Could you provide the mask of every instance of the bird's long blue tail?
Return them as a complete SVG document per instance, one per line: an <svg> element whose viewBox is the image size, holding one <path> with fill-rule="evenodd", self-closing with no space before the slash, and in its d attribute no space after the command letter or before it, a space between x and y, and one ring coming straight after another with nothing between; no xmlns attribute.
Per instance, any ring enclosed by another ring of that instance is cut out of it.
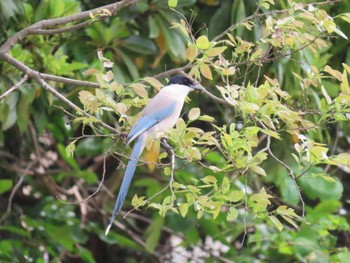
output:
<svg viewBox="0 0 350 263"><path fill-rule="evenodd" d="M132 179L135 171L138 159L141 154L144 147L144 140L142 136L140 136L136 141L133 148L124 176L120 189L115 205L113 212L108 225L105 232L105 235L107 235L111 227L116 216L120 211L124 202Z"/></svg>

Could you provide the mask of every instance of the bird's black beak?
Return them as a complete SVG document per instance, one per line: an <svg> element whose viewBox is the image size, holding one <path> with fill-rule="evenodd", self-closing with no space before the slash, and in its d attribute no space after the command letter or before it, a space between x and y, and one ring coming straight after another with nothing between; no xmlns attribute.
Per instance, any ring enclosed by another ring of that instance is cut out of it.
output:
<svg viewBox="0 0 350 263"><path fill-rule="evenodd" d="M199 84L198 83L194 83L196 84L191 85L191 89L192 88L196 90L204 90L205 88Z"/></svg>

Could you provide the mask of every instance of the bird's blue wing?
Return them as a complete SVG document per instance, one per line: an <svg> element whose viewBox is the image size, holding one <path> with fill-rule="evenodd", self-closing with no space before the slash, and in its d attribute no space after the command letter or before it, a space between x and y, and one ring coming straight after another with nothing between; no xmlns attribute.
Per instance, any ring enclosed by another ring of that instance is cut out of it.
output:
<svg viewBox="0 0 350 263"><path fill-rule="evenodd" d="M151 112L140 117L134 125L128 135L128 140L129 144L132 141L145 131L159 122L171 115L175 108L176 104L175 102L174 102L157 111Z"/></svg>

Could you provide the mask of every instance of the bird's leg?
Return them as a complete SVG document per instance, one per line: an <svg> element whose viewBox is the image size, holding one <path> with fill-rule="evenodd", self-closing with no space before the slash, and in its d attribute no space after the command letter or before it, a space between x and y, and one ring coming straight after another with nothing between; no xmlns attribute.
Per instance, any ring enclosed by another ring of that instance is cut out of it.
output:
<svg viewBox="0 0 350 263"><path fill-rule="evenodd" d="M172 147L168 144L167 140L164 136L163 138L160 139L162 140L160 140L162 144L169 154L171 154L172 151L172 153L174 152Z"/></svg>

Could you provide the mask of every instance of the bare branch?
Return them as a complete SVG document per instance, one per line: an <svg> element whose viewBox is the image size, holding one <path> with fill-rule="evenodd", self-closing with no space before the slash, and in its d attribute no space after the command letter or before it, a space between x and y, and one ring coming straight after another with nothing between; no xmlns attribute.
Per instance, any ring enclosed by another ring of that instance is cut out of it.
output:
<svg viewBox="0 0 350 263"><path fill-rule="evenodd" d="M82 12L68 16L46 20L42 20L18 32L8 39L0 48L0 54L9 52L12 46L22 39L29 35L36 34L55 34L73 30L80 28L89 24L89 21L87 21L77 25L59 29L53 30L43 30L43 29L71 23L88 18L90 18L90 14L95 14L104 9L109 10L111 13L113 15L121 9L136 3L140 0L123 0L125 1L118 2Z"/></svg>
<svg viewBox="0 0 350 263"><path fill-rule="evenodd" d="M305 221L305 203L303 197L302 197L300 188L297 182L297 178L294 173L293 169L292 169L285 163L276 157L273 153L270 147L271 142L271 138L269 135L267 138L267 150L272 158L274 159L280 164L287 169L288 172L291 177L296 188L298 193L299 198L302 204L302 216Z"/></svg>
<svg viewBox="0 0 350 263"><path fill-rule="evenodd" d="M169 70L163 72L153 76L154 78L158 79L173 75L178 74L183 74L184 70L189 69L193 66L192 63L189 63L184 66L177 68Z"/></svg>
<svg viewBox="0 0 350 263"><path fill-rule="evenodd" d="M57 98L66 104L66 105L80 113L86 117L90 118L95 117L88 113L82 110L82 109L66 98L60 93L57 91L42 78L39 72L35 71L16 59L12 57L7 53L0 53L0 58L2 58L15 67L24 72L29 76L35 78L42 86L44 88L51 93ZM116 134L120 134L120 131L110 126L102 121L98 119L96 119L97 123L98 123L103 127L112 132Z"/></svg>
<svg viewBox="0 0 350 263"><path fill-rule="evenodd" d="M31 34L49 35L52 35L66 32L71 31L77 30L82 28L90 24L92 22L88 21L86 21L75 25L62 28L56 29L35 29L31 30Z"/></svg>
<svg viewBox="0 0 350 263"><path fill-rule="evenodd" d="M100 86L97 82L93 82L80 80L77 80L69 78L52 75L50 74L40 73L41 77L46 80L50 80L52 81L59 82L67 84L75 85L80 86L84 86L88 87L99 88Z"/></svg>
<svg viewBox="0 0 350 263"><path fill-rule="evenodd" d="M105 177L106 171L106 162L107 154L105 154L103 160L103 169L102 178L96 190L91 194L85 198L83 198L80 196L81 198L76 201L70 202L69 200L68 202L62 199L58 196L56 196L57 199L63 203L68 204L78 204L85 203L90 199L96 195L100 190L103 185ZM76 190L78 191L78 187ZM76 187L75 185L74 187Z"/></svg>
<svg viewBox="0 0 350 263"><path fill-rule="evenodd" d="M10 94L11 93L20 87L28 78L28 74L25 74L21 80L20 80L16 83L10 88L6 91L0 96L0 101Z"/></svg>
<svg viewBox="0 0 350 263"><path fill-rule="evenodd" d="M57 91L46 82L46 81L39 77L35 77L40 84L51 93L56 97L62 101L66 104L71 108L83 114L84 116L89 118L94 116L91 115L84 111L79 107L73 103L69 100L65 98L62 94ZM96 119L99 124L103 127L116 134L120 134L120 131L119 131L100 120L98 119Z"/></svg>
<svg viewBox="0 0 350 263"><path fill-rule="evenodd" d="M37 161L33 161L29 163L28 164L23 173L15 185L12 189L8 202L8 204L7 208L5 212L0 219L0 224L8 217L11 212L12 206L12 202L15 195L19 188L22 184L24 180L24 178L27 174L27 173L32 167L36 162Z"/></svg>

